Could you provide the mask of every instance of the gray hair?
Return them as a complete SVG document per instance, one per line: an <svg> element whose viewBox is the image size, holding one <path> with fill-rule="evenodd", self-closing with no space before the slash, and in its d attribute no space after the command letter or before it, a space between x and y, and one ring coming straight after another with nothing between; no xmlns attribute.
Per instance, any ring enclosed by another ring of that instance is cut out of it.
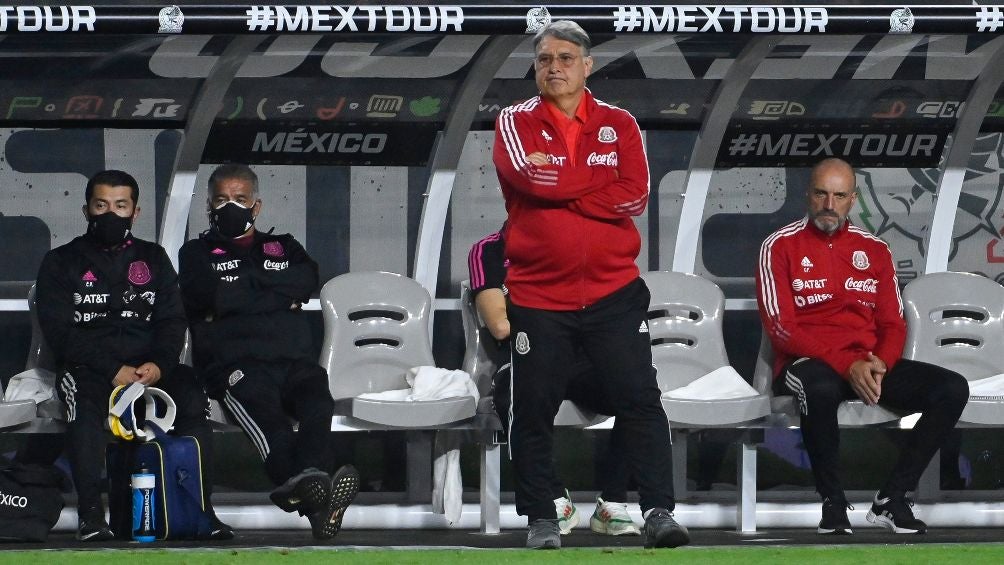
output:
<svg viewBox="0 0 1004 565"><path fill-rule="evenodd" d="M550 23L537 32L533 40L533 46L535 53L539 44L544 38L549 36L557 39L571 42L581 47L584 56L590 56L591 41L585 30L578 24L570 20L558 20Z"/></svg>
<svg viewBox="0 0 1004 565"><path fill-rule="evenodd" d="M238 179L248 181L252 186L252 195L256 200L259 196L259 190L258 177L251 168L243 164L224 164L215 169L208 180L208 186L210 199L218 184L226 179Z"/></svg>

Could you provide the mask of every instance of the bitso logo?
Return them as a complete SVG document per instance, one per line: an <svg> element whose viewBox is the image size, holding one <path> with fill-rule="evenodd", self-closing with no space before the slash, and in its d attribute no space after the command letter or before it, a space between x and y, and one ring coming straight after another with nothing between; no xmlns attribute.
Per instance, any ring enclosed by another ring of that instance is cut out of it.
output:
<svg viewBox="0 0 1004 565"><path fill-rule="evenodd" d="M516 348L516 352L522 355L526 355L530 350L530 345L528 337L525 332L520 331L517 334L515 342Z"/></svg>

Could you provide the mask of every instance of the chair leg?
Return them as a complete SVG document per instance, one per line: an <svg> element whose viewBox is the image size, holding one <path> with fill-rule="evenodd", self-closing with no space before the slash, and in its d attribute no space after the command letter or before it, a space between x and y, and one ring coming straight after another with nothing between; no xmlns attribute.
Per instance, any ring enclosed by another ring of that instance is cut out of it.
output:
<svg viewBox="0 0 1004 565"><path fill-rule="evenodd" d="M493 442L482 442L480 453L480 533L496 535L500 533L501 447Z"/></svg>
<svg viewBox="0 0 1004 565"><path fill-rule="evenodd" d="M406 464L407 468L406 477L406 487L407 501L415 503L427 503L431 501L432 481L432 444L433 432L421 430L407 431Z"/></svg>
<svg viewBox="0 0 1004 565"><path fill-rule="evenodd" d="M757 471L757 460L756 444L751 441L747 432L739 443L739 450L737 458L737 484L738 488L737 509L737 533L744 534L756 532Z"/></svg>
<svg viewBox="0 0 1004 565"><path fill-rule="evenodd" d="M671 429L673 469L673 476L674 498L678 502L687 498L687 459L688 437L688 430Z"/></svg>
<svg viewBox="0 0 1004 565"><path fill-rule="evenodd" d="M914 494L916 500L932 501L940 499L941 495L940 463L941 455L940 450L935 453L919 480L917 488Z"/></svg>

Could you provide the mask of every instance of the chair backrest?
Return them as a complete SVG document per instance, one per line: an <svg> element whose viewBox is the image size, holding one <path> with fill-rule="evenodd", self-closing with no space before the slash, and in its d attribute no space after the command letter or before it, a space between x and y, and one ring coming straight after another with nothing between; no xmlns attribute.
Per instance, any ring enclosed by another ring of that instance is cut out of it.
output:
<svg viewBox="0 0 1004 565"><path fill-rule="evenodd" d="M903 292L904 312L908 331L903 357L939 365L957 371L970 381L1004 373L1004 288L998 283L985 277L968 273L943 272L924 275L906 285Z"/></svg>
<svg viewBox="0 0 1004 565"><path fill-rule="evenodd" d="M35 297L35 285L32 285L29 291L27 300L29 309L29 314L31 325L31 340L25 368L27 370L38 368L53 371L57 371L56 362L51 349L47 346L38 321L37 317Z"/></svg>
<svg viewBox="0 0 1004 565"><path fill-rule="evenodd" d="M323 285L320 295L324 324L324 339L319 363L328 371L330 392L335 400L354 397L362 393L406 388L405 375L410 367L434 364L428 327L432 301L426 289L412 279L396 274L384 272L354 272L337 276Z"/></svg>
<svg viewBox="0 0 1004 565"><path fill-rule="evenodd" d="M729 363L725 349L722 328L722 319L724 311L724 294L716 284L697 275L664 271L654 271L641 274L652 294L649 309L649 328L654 363L658 369L658 382L661 390L666 391L681 387Z"/></svg>
<svg viewBox="0 0 1004 565"><path fill-rule="evenodd" d="M472 291L468 280L463 280L460 285L461 291L460 301L462 322L465 338L465 354L462 367L472 378L478 387L480 395L484 397L490 395L492 379L497 368L494 360L497 353L497 344L495 340L490 334L477 310Z"/></svg>

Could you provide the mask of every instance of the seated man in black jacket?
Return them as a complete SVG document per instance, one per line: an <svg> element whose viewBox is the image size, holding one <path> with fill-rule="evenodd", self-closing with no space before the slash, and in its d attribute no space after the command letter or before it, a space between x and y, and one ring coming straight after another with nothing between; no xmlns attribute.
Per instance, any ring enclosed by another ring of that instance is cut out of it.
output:
<svg viewBox="0 0 1004 565"><path fill-rule="evenodd" d="M359 489L359 477L352 465L343 466L332 478L329 474L334 466L329 433L334 407L325 370L318 363L312 350L310 329L301 308L318 286L318 266L290 234L274 235L256 230L253 224L263 205L258 196L258 176L246 165L222 165L209 178L208 209L211 229L183 245L179 255L182 296L192 331L195 365L211 397L218 399L247 434L264 461L267 474L277 487L270 496L274 503L287 512L297 511L309 519L315 539L331 539L339 530L345 510ZM300 424L295 432L292 418Z"/></svg>
<svg viewBox="0 0 1004 565"><path fill-rule="evenodd" d="M174 431L198 438L202 450L204 488L211 489L212 431L207 418L208 400L190 367L179 364L186 326L176 273L162 246L133 237L131 228L140 211L138 184L132 176L121 171L110 170L97 173L87 183L83 211L88 223L87 233L47 253L41 265L36 286L36 309L41 330L59 365L58 394L67 407L67 448L78 498L78 538L85 541L105 541L114 537L105 520L100 488L105 440L104 424L108 416L110 395L115 386L138 382L164 389L178 404ZM233 529L219 521L208 505L212 528L211 539L232 539Z"/></svg>

